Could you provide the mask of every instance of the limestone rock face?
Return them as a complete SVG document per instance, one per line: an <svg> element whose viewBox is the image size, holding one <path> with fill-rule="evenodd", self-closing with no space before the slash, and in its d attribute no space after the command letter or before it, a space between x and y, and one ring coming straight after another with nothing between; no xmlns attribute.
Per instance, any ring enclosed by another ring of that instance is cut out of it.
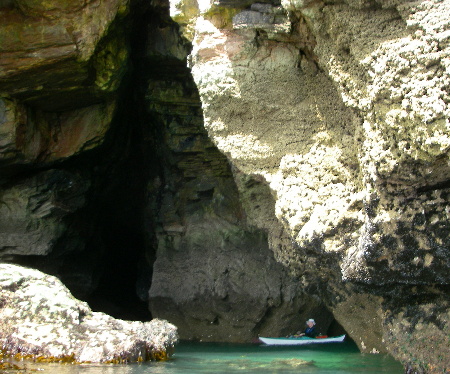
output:
<svg viewBox="0 0 450 374"><path fill-rule="evenodd" d="M446 184L448 180L448 126L449 120L447 86L449 81L447 61L449 55L448 36L447 4L439 2L428 2L420 5L407 3L396 6L387 3L380 12L366 10L351 3L349 7L328 7L324 9L326 30L316 31L316 14L312 12L307 20L317 35L317 46L314 51L328 73L336 83L344 102L357 111L362 121L360 160L366 205L370 206L361 229L360 246L348 251L342 267L344 276L358 281L383 283L393 278L404 283L418 282L448 284L448 259L438 247L448 240L439 228L448 225L446 210ZM343 24L351 18L353 27L349 30ZM334 30L334 41L324 36ZM367 27L366 20L371 15L371 23ZM387 25L384 29L378 26L383 23ZM345 49L347 54L337 53Z"/></svg>
<svg viewBox="0 0 450 374"><path fill-rule="evenodd" d="M0 268L0 339L2 346L2 353L10 355L20 354L24 356L43 357L56 361L70 358L77 362L133 362L165 357L178 339L176 327L165 321L156 319L149 322L132 322L115 319L105 314L91 311L87 304L74 298L63 284L56 278L42 273L36 270L2 264Z"/></svg>
<svg viewBox="0 0 450 374"><path fill-rule="evenodd" d="M412 368L423 370L445 370L448 357L424 356L420 363L409 361L421 347L419 342L403 343L414 328L416 312L430 310L418 329L434 331L434 320L445 321L448 315L447 290L449 279L448 235L449 125L449 35L448 2L434 1L419 3L382 1L372 2L347 1L339 3L295 1L283 1L282 5L288 13L291 27L274 33L267 30L273 19L251 8L266 9L268 4L227 5L225 9L207 2L196 6L185 2L172 5L173 16L192 40L191 67L203 106L206 130L216 145L230 160L241 196L245 196L243 177L258 179L270 187L275 204L275 215L294 244L279 245L278 231L258 220L258 212L247 199L246 214L268 232L270 245L279 261L301 276L305 289L315 284L337 318L363 351L389 351ZM448 325L442 321L443 335L437 350L444 351L448 341ZM394 334L390 328L404 318L408 326ZM363 322L367 317L366 309L371 310L370 322Z"/></svg>

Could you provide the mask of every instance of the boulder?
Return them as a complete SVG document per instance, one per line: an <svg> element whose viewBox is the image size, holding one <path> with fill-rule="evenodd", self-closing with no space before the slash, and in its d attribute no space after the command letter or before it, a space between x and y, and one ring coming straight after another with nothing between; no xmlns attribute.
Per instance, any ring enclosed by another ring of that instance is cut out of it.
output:
<svg viewBox="0 0 450 374"><path fill-rule="evenodd" d="M56 277L50 276L36 270L7 264L0 264L0 342L3 354L27 358L37 358L48 361L95 362L133 362L166 358L177 341L177 327L163 320L155 319L149 322L127 321L115 319L106 314L92 311L86 303L74 298L63 284Z"/></svg>

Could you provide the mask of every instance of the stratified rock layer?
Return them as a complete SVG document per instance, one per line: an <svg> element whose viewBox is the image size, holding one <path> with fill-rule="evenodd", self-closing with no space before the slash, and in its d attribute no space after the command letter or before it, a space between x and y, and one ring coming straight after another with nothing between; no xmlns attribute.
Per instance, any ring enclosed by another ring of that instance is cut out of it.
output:
<svg viewBox="0 0 450 374"><path fill-rule="evenodd" d="M62 110L67 107L79 107L79 95L84 91L83 107L102 99L109 92L114 92L120 82L121 75L127 54L124 44L119 42L109 43L104 38L111 30L113 22L127 13L129 9L129 0L89 1L70 1L48 2L21 0L7 3L0 7L2 22L0 26L0 37L2 41L0 48L0 93L4 92L26 102L48 110Z"/></svg>
<svg viewBox="0 0 450 374"><path fill-rule="evenodd" d="M0 268L0 341L2 353L9 355L19 354L25 357L34 358L38 357L56 361L69 358L76 362L134 362L166 358L178 338L176 327L168 322L156 319L149 322L132 322L115 319L105 314L91 311L87 304L74 298L63 284L56 278L42 273L36 270L2 264Z"/></svg>
<svg viewBox="0 0 450 374"><path fill-rule="evenodd" d="M0 49L0 165L43 165L64 159L97 146L102 143L106 131L109 127L115 107L114 103L115 95L127 66L128 52L125 40L127 33L120 29L125 24L121 23L129 10L129 2L125 0L44 3L24 0L1 4Z"/></svg>

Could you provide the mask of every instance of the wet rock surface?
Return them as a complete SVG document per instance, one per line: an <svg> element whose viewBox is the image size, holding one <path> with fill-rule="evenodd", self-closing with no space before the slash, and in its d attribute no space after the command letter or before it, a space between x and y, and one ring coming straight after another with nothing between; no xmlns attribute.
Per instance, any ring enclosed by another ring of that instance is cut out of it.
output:
<svg viewBox="0 0 450 374"><path fill-rule="evenodd" d="M2 353L10 355L18 355L31 359L39 357L52 361L66 360L77 362L133 362L166 358L178 338L176 327L166 321L155 319L149 322L127 321L115 319L103 313L93 312L86 303L75 299L58 279L35 270L11 265L1 264L0 269L0 337Z"/></svg>

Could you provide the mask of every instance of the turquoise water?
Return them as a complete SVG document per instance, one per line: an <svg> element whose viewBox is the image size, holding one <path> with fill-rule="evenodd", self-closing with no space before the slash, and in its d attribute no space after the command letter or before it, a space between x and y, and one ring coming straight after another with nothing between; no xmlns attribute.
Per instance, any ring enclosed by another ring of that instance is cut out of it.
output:
<svg viewBox="0 0 450 374"><path fill-rule="evenodd" d="M193 374L197 373L226 374L236 373L257 374L281 373L286 374L311 374L378 373L396 373L400 374L404 372L402 366L391 357L384 355L361 354L353 343L349 342L298 347L278 347L255 344L241 344L181 343L177 345L172 359L164 362L155 362L142 364L120 365L73 365L43 364L39 365L27 364L27 372L33 369L40 369L42 373L53 374L159 374Z"/></svg>

